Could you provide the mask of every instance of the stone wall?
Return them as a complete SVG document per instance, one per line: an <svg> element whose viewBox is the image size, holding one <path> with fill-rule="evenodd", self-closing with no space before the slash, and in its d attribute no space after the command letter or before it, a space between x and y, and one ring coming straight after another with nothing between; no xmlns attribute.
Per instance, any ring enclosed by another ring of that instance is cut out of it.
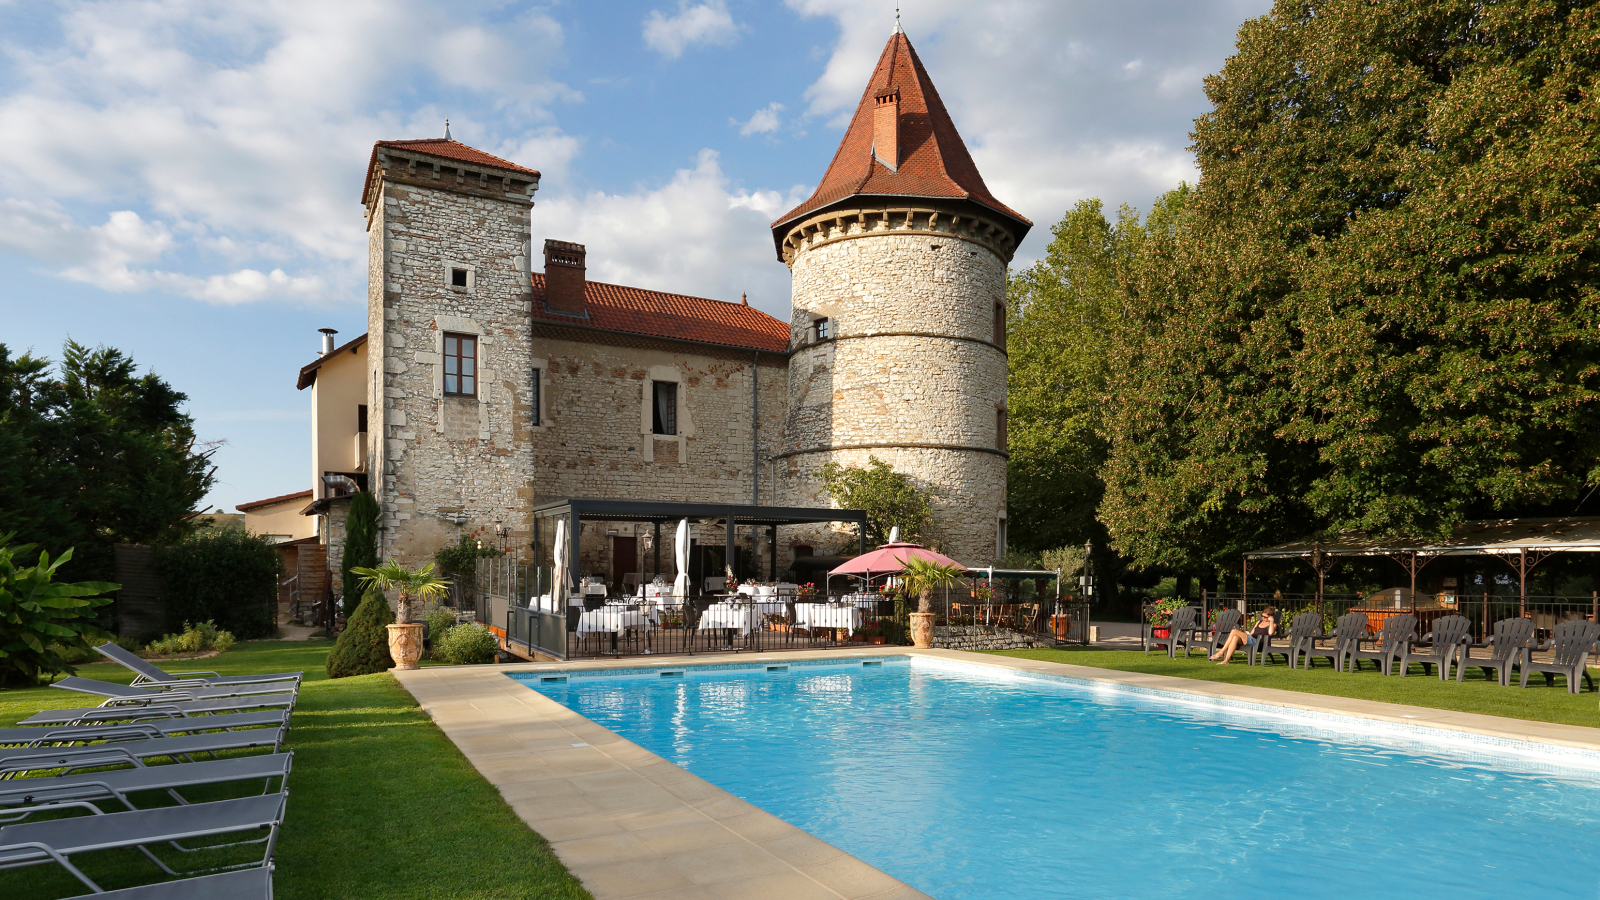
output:
<svg viewBox="0 0 1600 900"><path fill-rule="evenodd" d="M1006 261L986 242L929 230L930 213L902 228L881 228L808 243L793 256L792 355L789 382L789 413L783 447L785 498L795 506L828 503L816 474L827 461L859 466L874 454L932 492L939 536L952 557L974 566L996 558L999 522L1005 515L1005 456L999 446L999 413L1006 405L1007 359L995 327L995 304L1005 301ZM817 339L814 322L828 318L831 337ZM849 233L855 213L841 213L842 230Z"/></svg>
<svg viewBox="0 0 1600 900"><path fill-rule="evenodd" d="M497 521L510 529L512 546L525 546L530 538L533 472L527 400L531 385L529 247L529 213L536 182L515 181L494 170L474 171L436 159L379 148L379 163L369 190L369 360L375 375L368 419L374 458L372 477L383 512L380 554L413 565L430 560L434 551L466 534L493 540ZM442 335L448 330L478 337L478 397L447 397L443 395ZM467 269L467 286L451 284L452 268Z"/></svg>
<svg viewBox="0 0 1600 900"><path fill-rule="evenodd" d="M935 628L931 644L932 648L970 651L1032 649L1044 645L1031 635L991 626L949 626Z"/></svg>

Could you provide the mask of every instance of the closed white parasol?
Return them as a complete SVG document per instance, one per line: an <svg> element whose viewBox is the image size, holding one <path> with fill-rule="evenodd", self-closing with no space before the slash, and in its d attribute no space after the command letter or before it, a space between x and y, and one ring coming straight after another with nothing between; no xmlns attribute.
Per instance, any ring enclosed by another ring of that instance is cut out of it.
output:
<svg viewBox="0 0 1600 900"><path fill-rule="evenodd" d="M675 558L677 570L677 575L674 582L673 595L677 599L687 598L689 585L688 565L689 561L690 533L688 519L684 518L680 523L675 537Z"/></svg>
<svg viewBox="0 0 1600 900"><path fill-rule="evenodd" d="M554 560L551 591L552 604L559 610L565 608L571 593L569 586L570 579L568 562L570 554L569 541L566 525L566 519L557 519L553 548Z"/></svg>

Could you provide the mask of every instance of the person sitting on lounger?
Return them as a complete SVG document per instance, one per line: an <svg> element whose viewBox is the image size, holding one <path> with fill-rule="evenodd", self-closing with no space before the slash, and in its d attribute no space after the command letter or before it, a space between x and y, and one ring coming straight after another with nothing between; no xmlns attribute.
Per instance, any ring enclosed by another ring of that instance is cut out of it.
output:
<svg viewBox="0 0 1600 900"><path fill-rule="evenodd" d="M1232 656L1241 646L1248 647L1254 646L1259 640L1266 640L1275 633L1277 612L1275 608L1270 606L1264 610L1249 633L1239 629L1232 630L1218 654L1209 658L1221 665L1227 665Z"/></svg>

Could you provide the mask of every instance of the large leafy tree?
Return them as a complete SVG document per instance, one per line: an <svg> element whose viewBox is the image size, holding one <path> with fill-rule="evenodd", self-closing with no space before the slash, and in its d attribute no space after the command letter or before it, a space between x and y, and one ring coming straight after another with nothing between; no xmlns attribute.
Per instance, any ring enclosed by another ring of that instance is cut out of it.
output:
<svg viewBox="0 0 1600 900"><path fill-rule="evenodd" d="M61 571L68 578L110 580L114 571L112 545L121 542L158 543L178 538L189 530L189 516L212 485L211 448L197 448L192 419L180 410L187 397L153 374L139 375L132 359L112 348L91 349L68 340L59 366L28 353L15 357L0 344L0 531L58 554L75 551Z"/></svg>
<svg viewBox="0 0 1600 900"><path fill-rule="evenodd" d="M1237 54L1205 85L1214 109L1196 121L1195 146L1202 175L1186 210L1167 234L1151 236L1141 254L1121 348L1111 356L1108 389L1117 399L1101 514L1125 552L1144 563L1234 565L1239 549L1321 528L1360 527L1384 535L1437 535L1465 517L1576 511L1600 481L1600 336L1595 274L1600 255L1600 18L1590 2L1418 0L1280 0L1270 13L1241 27Z"/></svg>

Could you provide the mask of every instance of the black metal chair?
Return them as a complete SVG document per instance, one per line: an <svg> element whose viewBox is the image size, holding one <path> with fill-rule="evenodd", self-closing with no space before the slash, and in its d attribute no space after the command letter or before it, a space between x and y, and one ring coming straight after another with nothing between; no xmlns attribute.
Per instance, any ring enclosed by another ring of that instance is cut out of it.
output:
<svg viewBox="0 0 1600 900"><path fill-rule="evenodd" d="M1439 680L1449 680L1451 667L1454 663L1457 682L1463 681L1465 663L1470 643L1471 620L1464 616L1451 614L1434 620L1432 630L1413 643L1409 642L1403 647L1398 661L1400 677L1406 677L1410 663L1419 663L1423 666L1425 675L1432 674L1432 666L1436 664L1440 667ZM1428 652L1417 652L1414 648L1418 644L1428 645Z"/></svg>
<svg viewBox="0 0 1600 900"><path fill-rule="evenodd" d="M1584 620L1574 620L1560 623L1554 630L1551 640L1524 653L1520 686L1526 689L1530 673L1538 672L1544 675L1547 686L1553 686L1555 674L1566 678L1569 693L1580 694L1579 677L1593 690L1595 684L1587 671L1587 660L1600 636L1600 623ZM1532 661L1531 652L1553 651L1551 662Z"/></svg>
<svg viewBox="0 0 1600 900"><path fill-rule="evenodd" d="M1373 639L1374 647L1370 650L1362 650L1360 639L1348 645L1343 659L1348 661L1348 672L1353 673L1358 671L1362 660L1372 661L1383 675L1391 674L1394 664L1400 658L1405 646L1416 637L1417 617L1408 613L1400 613L1388 617Z"/></svg>

